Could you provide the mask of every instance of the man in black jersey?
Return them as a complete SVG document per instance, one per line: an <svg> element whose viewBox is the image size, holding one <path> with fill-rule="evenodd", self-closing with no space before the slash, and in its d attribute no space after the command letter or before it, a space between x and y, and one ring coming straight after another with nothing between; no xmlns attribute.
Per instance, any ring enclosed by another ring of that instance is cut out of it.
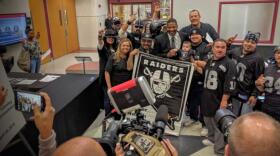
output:
<svg viewBox="0 0 280 156"><path fill-rule="evenodd" d="M262 106L262 110L263 112L268 114L278 121L280 122L280 47L276 47L274 51L275 64L270 64L265 68L264 75L261 75L256 82L257 87L260 91L265 93L265 98L264 103Z"/></svg>
<svg viewBox="0 0 280 156"><path fill-rule="evenodd" d="M213 52L213 57L207 61L207 63L202 66L198 65L197 70L199 72L203 72L204 77L204 81L202 98L201 107L202 113L204 117L204 121L208 130L208 139L202 140L203 144L208 145L214 145L214 150L215 154L219 155L223 155L224 151L224 139L223 135L219 130L216 123L214 118L216 111L220 108L227 108L229 98L235 89L235 81L236 69L233 61L226 56L227 42L222 39L218 39L214 42L212 50ZM200 69L203 68L203 70Z"/></svg>
<svg viewBox="0 0 280 156"><path fill-rule="evenodd" d="M203 118L199 112L199 107L201 104L201 97L203 89L203 75L195 71L193 75L193 76L190 88L190 93L189 93L187 102L188 102L187 108L190 115L191 123L198 121L199 119L202 124L203 128L201 132L201 136L206 136L207 134L207 129L204 128L205 125L203 121ZM210 58L211 52L211 48L204 42L203 41L204 36L203 36L201 31L199 28L195 28L191 30L191 32L189 38L191 42L191 45L193 52L191 55L192 59L196 61L205 61L205 62ZM186 126L190 124L189 122L187 122L183 124Z"/></svg>
<svg viewBox="0 0 280 156"><path fill-rule="evenodd" d="M231 53L229 53L230 57L236 61L237 75L236 74L237 82L236 90L237 94L233 100L233 110L236 115L240 115L240 113L242 109L243 103L248 103L251 107L255 106L257 100L256 97L260 94L255 85L255 82L260 75L264 73L264 62L263 58L259 56L256 52L256 48L260 35L259 33L253 33L249 32L246 36L243 42L242 47L242 48Z"/></svg>

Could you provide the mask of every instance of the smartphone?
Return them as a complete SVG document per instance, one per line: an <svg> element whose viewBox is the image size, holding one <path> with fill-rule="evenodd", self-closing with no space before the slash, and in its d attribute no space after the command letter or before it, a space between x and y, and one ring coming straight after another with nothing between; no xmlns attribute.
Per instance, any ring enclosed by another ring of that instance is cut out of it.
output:
<svg viewBox="0 0 280 156"><path fill-rule="evenodd" d="M32 113L35 105L38 105L40 109L40 111L44 111L45 107L45 104L44 99L39 93L33 92L29 92L20 90L16 90L15 93L15 106L16 110L28 113Z"/></svg>

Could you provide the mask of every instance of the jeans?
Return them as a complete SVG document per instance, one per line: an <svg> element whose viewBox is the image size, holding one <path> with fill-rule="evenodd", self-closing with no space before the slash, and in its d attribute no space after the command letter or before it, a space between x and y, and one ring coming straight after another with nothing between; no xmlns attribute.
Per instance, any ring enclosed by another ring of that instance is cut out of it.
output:
<svg viewBox="0 0 280 156"><path fill-rule="evenodd" d="M188 97L188 107L191 119L197 121L199 120L202 124L202 126L205 126L204 119L203 121L203 116L200 109L202 96L203 89L203 85L194 85L190 90Z"/></svg>
<svg viewBox="0 0 280 156"><path fill-rule="evenodd" d="M33 73L39 73L40 69L41 61L40 57L32 57L30 60L30 72Z"/></svg>

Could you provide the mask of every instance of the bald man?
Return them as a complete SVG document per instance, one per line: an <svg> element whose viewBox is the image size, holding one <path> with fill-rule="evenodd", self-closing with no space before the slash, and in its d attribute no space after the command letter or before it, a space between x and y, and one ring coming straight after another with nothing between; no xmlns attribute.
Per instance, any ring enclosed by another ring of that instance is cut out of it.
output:
<svg viewBox="0 0 280 156"><path fill-rule="evenodd" d="M87 137L76 137L66 142L59 147L53 154L53 156L66 156L64 155L71 156L106 156L106 154L101 146L98 142L91 138Z"/></svg>
<svg viewBox="0 0 280 156"><path fill-rule="evenodd" d="M280 154L280 124L276 121L267 115L263 113L259 112L253 112L255 113L250 113L242 116L237 119L232 125L230 130L230 134L228 140L228 144L225 148L225 156L266 156L264 155L271 156L275 156Z"/></svg>

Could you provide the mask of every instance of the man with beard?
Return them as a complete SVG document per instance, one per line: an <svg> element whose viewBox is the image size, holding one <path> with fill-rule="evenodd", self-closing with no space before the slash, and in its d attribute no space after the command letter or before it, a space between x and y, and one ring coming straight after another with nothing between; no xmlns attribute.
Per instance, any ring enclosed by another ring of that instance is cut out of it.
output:
<svg viewBox="0 0 280 156"><path fill-rule="evenodd" d="M131 19L126 23L124 23L119 31L119 37L122 38L126 38L130 39L131 43L132 41L133 48L139 48L140 46L141 35L143 31L144 25L143 21L140 19L136 20L134 23L133 32L131 32L131 33L127 31L129 24L133 22L135 17L136 16L131 16Z"/></svg>
<svg viewBox="0 0 280 156"><path fill-rule="evenodd" d="M190 35L191 31L193 28L197 28L201 30L202 35L205 37L206 37L208 33L209 35L212 39L214 41L219 38L219 36L215 29L209 24L208 23L204 23L200 21L201 17L199 11L195 9L189 12L189 19L191 23L191 24L181 29L180 32L182 32L188 35ZM208 43L208 42L205 38L204 41Z"/></svg>
<svg viewBox="0 0 280 156"><path fill-rule="evenodd" d="M141 45L139 49L139 51L147 53L151 53L152 51L153 39L151 34L149 33L143 33L141 36Z"/></svg>
<svg viewBox="0 0 280 156"><path fill-rule="evenodd" d="M259 94L259 92L256 87L255 85L255 81L257 80L260 75L264 73L264 62L263 58L259 56L256 52L257 43L259 39L260 35L260 33L256 33L248 32L243 42L242 46L243 47L233 51L229 51L228 55L235 61L236 61L237 73L236 77L237 79L237 83L236 90L238 94L235 96L232 102L233 104L233 110L236 115L240 115L242 108L243 104L247 103L248 104L252 107L254 107L256 103L257 99L256 98Z"/></svg>
<svg viewBox="0 0 280 156"><path fill-rule="evenodd" d="M177 30L178 27L176 19L172 18L170 18L167 22L167 32L159 35L155 38L155 41L152 55L153 54L161 57L173 59L179 59L179 56L177 52L182 47L182 43L186 40L186 35L182 33L179 33Z"/></svg>
<svg viewBox="0 0 280 156"><path fill-rule="evenodd" d="M148 54L152 52L152 46L153 42L152 35L149 33L143 33L141 37L141 45L139 49L134 49L129 56L128 60L127 67L128 70L132 70L134 65L134 56L138 54L140 50L140 52L148 53Z"/></svg>

